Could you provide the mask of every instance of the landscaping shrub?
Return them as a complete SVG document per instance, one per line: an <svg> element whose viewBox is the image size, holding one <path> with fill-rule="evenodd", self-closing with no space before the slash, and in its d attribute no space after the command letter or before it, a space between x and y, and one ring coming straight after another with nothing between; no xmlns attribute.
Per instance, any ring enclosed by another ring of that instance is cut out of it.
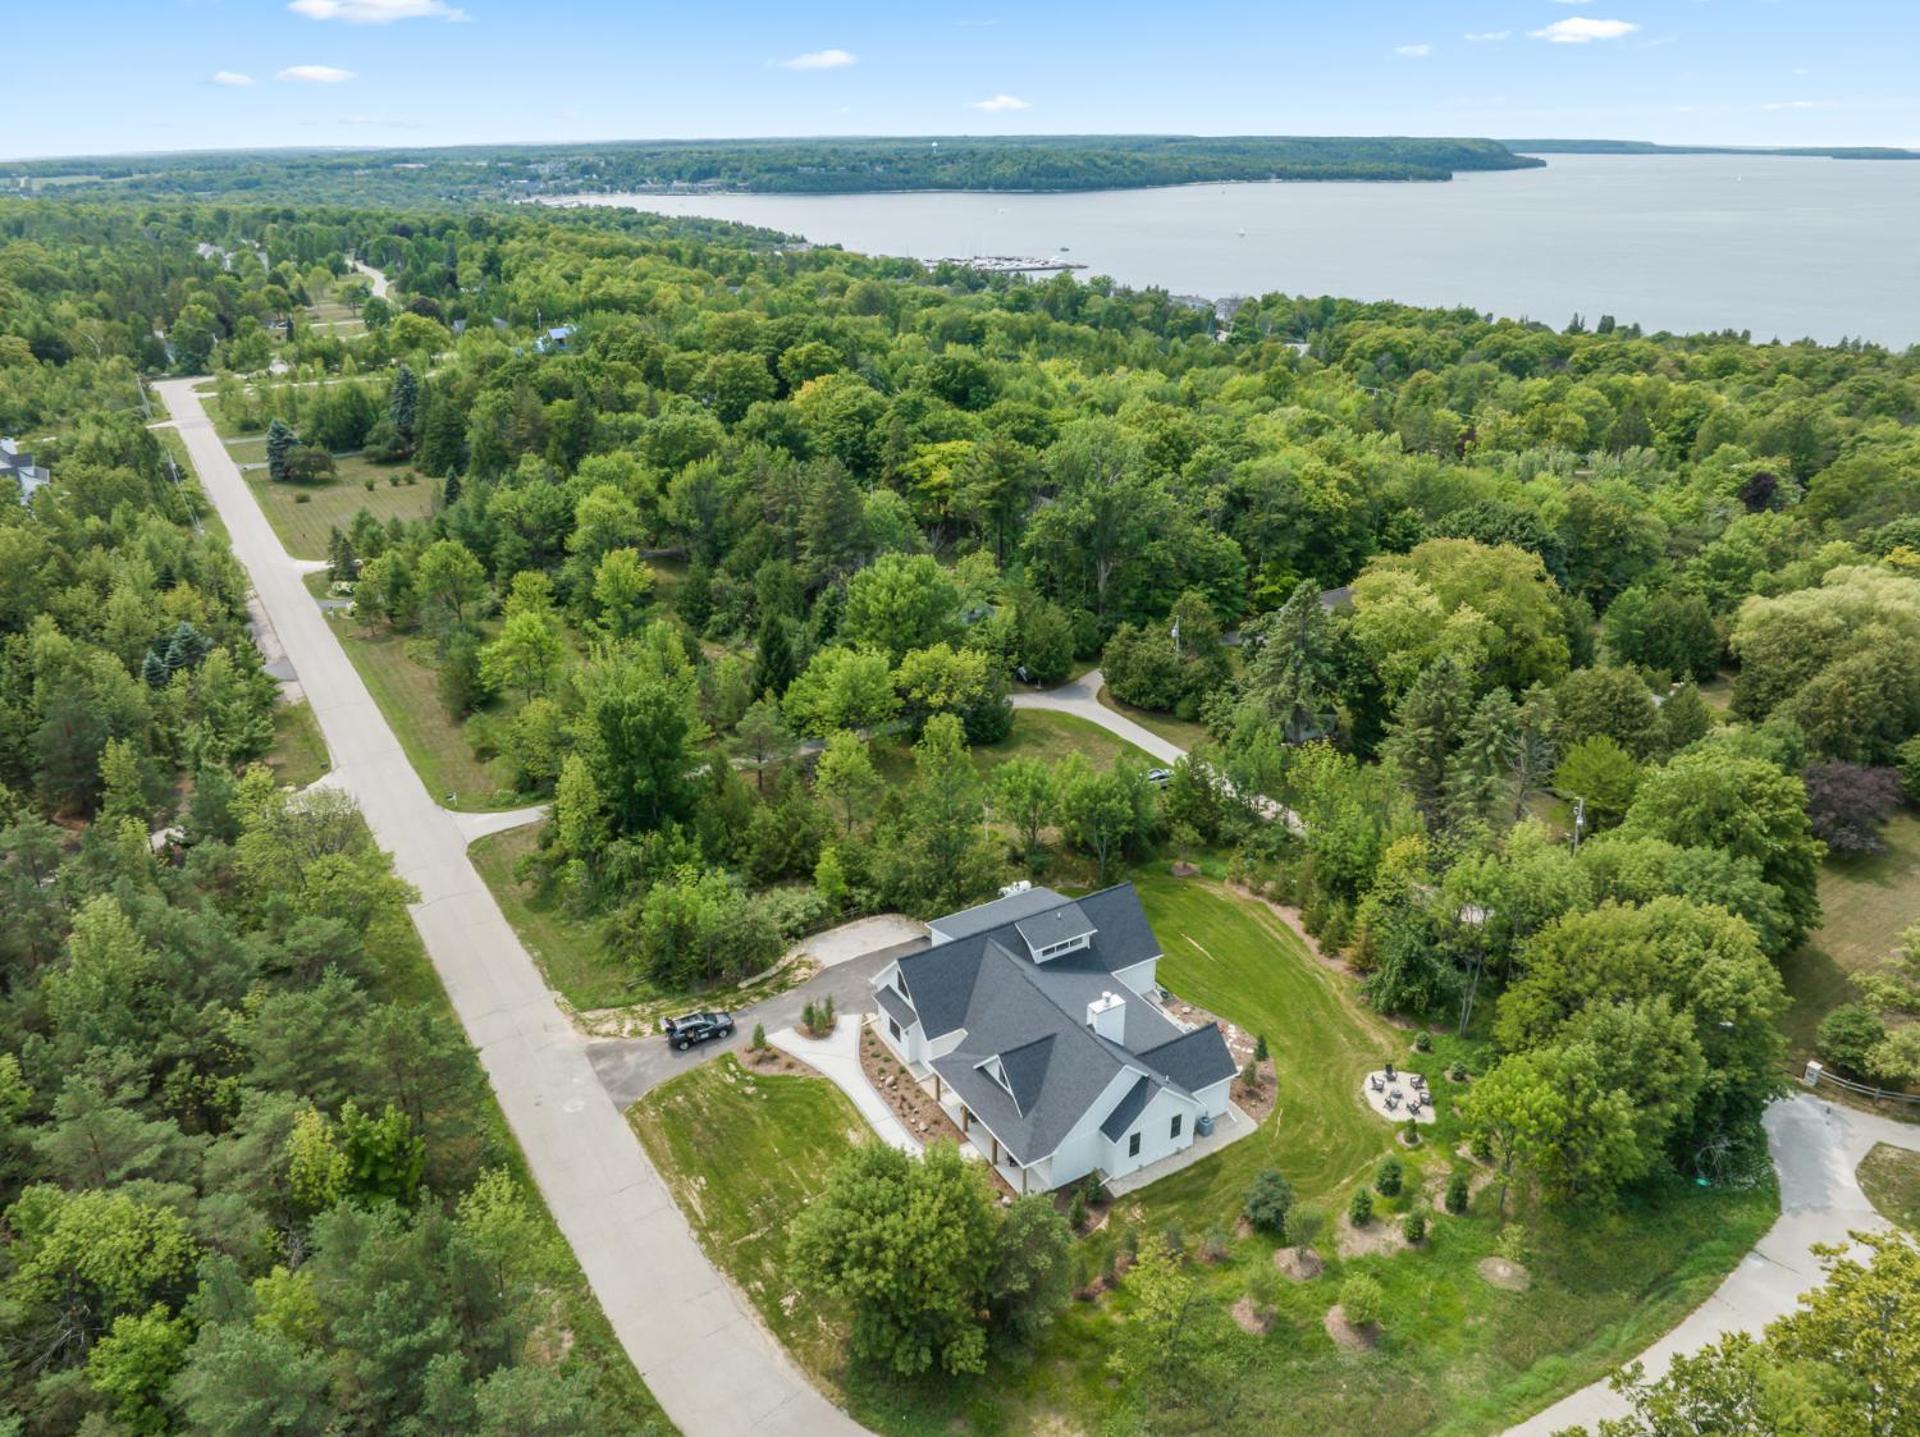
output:
<svg viewBox="0 0 1920 1437"><path fill-rule="evenodd" d="M1216 1264L1225 1260L1228 1255L1230 1245L1228 1235L1224 1229L1215 1227L1208 1231L1202 1242L1200 1252L1201 1260L1210 1264Z"/></svg>
<svg viewBox="0 0 1920 1437"><path fill-rule="evenodd" d="M1404 1133L1408 1147L1418 1147L1421 1142L1421 1136L1416 1118L1408 1117L1404 1126Z"/></svg>
<svg viewBox="0 0 1920 1437"><path fill-rule="evenodd" d="M1433 1039L1430 1031L1423 1029L1417 1032L1414 1041L1415 1050L1424 1054L1432 1051Z"/></svg>
<svg viewBox="0 0 1920 1437"><path fill-rule="evenodd" d="M1885 1025L1877 1013L1861 1004L1849 1003L1835 1009L1820 1023L1816 1037L1816 1049L1823 1060L1857 1075L1867 1072L1869 1054L1886 1036Z"/></svg>
<svg viewBox="0 0 1920 1437"><path fill-rule="evenodd" d="M756 1022L752 1031L750 1042L751 1049L756 1052L763 1052L767 1050L768 1045L764 1024Z"/></svg>
<svg viewBox="0 0 1920 1437"><path fill-rule="evenodd" d="M1381 1161L1376 1171L1374 1188L1381 1196L1390 1198L1398 1196L1402 1191L1404 1183L1404 1165L1397 1156L1389 1155Z"/></svg>
<svg viewBox="0 0 1920 1437"><path fill-rule="evenodd" d="M1349 1221L1356 1227L1364 1227L1372 1221L1374 1207L1373 1194L1369 1189L1361 1188L1354 1193L1348 1208Z"/></svg>
<svg viewBox="0 0 1920 1437"><path fill-rule="evenodd" d="M1090 1207L1107 1199L1104 1185L1096 1173L1089 1173L1082 1181L1080 1192Z"/></svg>
<svg viewBox="0 0 1920 1437"><path fill-rule="evenodd" d="M1255 1062L1265 1062L1269 1056L1268 1044L1264 1034L1258 1034L1256 1040L1253 1057Z"/></svg>
<svg viewBox="0 0 1920 1437"><path fill-rule="evenodd" d="M1185 1238L1183 1228L1178 1224L1172 1224L1165 1229L1163 1235L1165 1245L1169 1254L1177 1261L1185 1258Z"/></svg>
<svg viewBox="0 0 1920 1437"><path fill-rule="evenodd" d="M1083 1231L1087 1225L1088 1217L1087 1203L1081 1193L1076 1192L1073 1196L1068 1208L1068 1223L1077 1231Z"/></svg>
<svg viewBox="0 0 1920 1437"><path fill-rule="evenodd" d="M1287 1239L1296 1246L1309 1246L1324 1229L1326 1221L1325 1211L1316 1206L1303 1205L1292 1208L1287 1217Z"/></svg>
<svg viewBox="0 0 1920 1437"><path fill-rule="evenodd" d="M1259 1086L1259 1074L1257 1064L1250 1059L1242 1068L1239 1077L1243 1088L1249 1091L1257 1090Z"/></svg>
<svg viewBox="0 0 1920 1437"><path fill-rule="evenodd" d="M1283 1279L1270 1262L1258 1262L1248 1272L1245 1289L1246 1296L1255 1313L1263 1323L1271 1323L1277 1313L1283 1290Z"/></svg>
<svg viewBox="0 0 1920 1437"><path fill-rule="evenodd" d="M1458 1083L1465 1082L1468 1076L1468 1070L1463 1062L1457 1060L1449 1066L1448 1075L1451 1081Z"/></svg>
<svg viewBox="0 0 1920 1437"><path fill-rule="evenodd" d="M1385 1298L1384 1290L1376 1280L1364 1274L1359 1274L1347 1279L1340 1289L1340 1306L1348 1324L1357 1327L1368 1327L1379 1323L1384 1316Z"/></svg>
<svg viewBox="0 0 1920 1437"><path fill-rule="evenodd" d="M1424 1241L1427 1233L1427 1218L1423 1209L1416 1208L1407 1214L1402 1223L1402 1236L1409 1245L1416 1245Z"/></svg>
<svg viewBox="0 0 1920 1437"><path fill-rule="evenodd" d="M1470 1197L1470 1186L1468 1173L1456 1170L1451 1174L1446 1188L1444 1202L1448 1212L1457 1215L1466 1213Z"/></svg>
<svg viewBox="0 0 1920 1437"><path fill-rule="evenodd" d="M1524 1265L1528 1252L1528 1232L1523 1224L1515 1222L1507 1225L1497 1235L1495 1245L1497 1255L1517 1265Z"/></svg>
<svg viewBox="0 0 1920 1437"><path fill-rule="evenodd" d="M1257 1230L1276 1237L1284 1237L1288 1230L1288 1217L1294 1202L1294 1193L1289 1183L1278 1171L1267 1169L1257 1174L1243 1203L1243 1211L1249 1223Z"/></svg>

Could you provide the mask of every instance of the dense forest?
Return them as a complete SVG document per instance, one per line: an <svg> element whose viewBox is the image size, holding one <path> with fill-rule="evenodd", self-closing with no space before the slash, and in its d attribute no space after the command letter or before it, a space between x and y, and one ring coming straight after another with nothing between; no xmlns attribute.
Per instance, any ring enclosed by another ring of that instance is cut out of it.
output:
<svg viewBox="0 0 1920 1437"><path fill-rule="evenodd" d="M260 193L281 200L408 203L690 186L772 193L835 193L919 190L1070 191L1228 181L1311 180L1444 181L1458 172L1522 168L1540 164L1489 140L1409 138L1104 136L864 138L699 141L368 151L289 151L143 156L133 159L36 160L0 164L32 190L54 181L60 193L95 198L106 192L158 197L241 198Z"/></svg>
<svg viewBox="0 0 1920 1437"><path fill-rule="evenodd" d="M1785 1054L1783 966L1818 923L1822 855L1875 848L1885 818L1920 785L1920 354L1644 332L1609 315L1555 329L1471 313L1270 294L1226 319L1098 278L1027 283L772 243L723 226L546 212L0 205L0 417L50 440L57 482L26 507L0 505L0 763L11 819L6 1013L6 1380L40 1432L88 1410L134 1430L225 1430L230 1366L294 1374L352 1430L511 1430L515 1400L584 1413L609 1378L539 1361L539 1246L501 1236L528 1219L457 1101L465 1048L400 993L399 892L348 814L279 796L246 772L266 710L231 567L133 418L82 417L144 369L223 370L216 407L235 433L265 428L274 484L325 484L292 456L374 450L433 481L427 513L341 524L330 549L359 636L402 639L524 794L555 808L526 870L632 974L679 994L740 980L834 917L892 907L926 917L1059 867L1095 882L1157 852L1211 852L1347 959L1375 1007L1478 1038L1493 1058L1462 1104L1475 1144L1554 1203L1600 1202L1751 1146ZM1137 765L971 761L1006 735L1020 675L1045 685L1098 660L1116 699L1203 728L1202 746L1159 790ZM1838 1066L1892 1084L1920 1081L1913 970L1897 963L1821 1042ZM294 313L311 288L350 285L349 256L387 271L392 297L357 295L364 338L319 335ZM400 1270L433 1345L398 1356L367 1293ZM184 813L179 864L156 862L147 829ZM141 1258L102 1275L88 1259L102 1231Z"/></svg>

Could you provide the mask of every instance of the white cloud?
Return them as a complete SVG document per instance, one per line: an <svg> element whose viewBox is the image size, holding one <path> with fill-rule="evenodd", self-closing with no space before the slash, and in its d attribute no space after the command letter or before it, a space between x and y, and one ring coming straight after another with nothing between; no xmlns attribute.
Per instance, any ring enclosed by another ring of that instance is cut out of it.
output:
<svg viewBox="0 0 1920 1437"><path fill-rule="evenodd" d="M1396 46L1394 53L1404 58L1427 58L1432 52L1432 45L1425 43L1414 43Z"/></svg>
<svg viewBox="0 0 1920 1437"><path fill-rule="evenodd" d="M1030 102L1010 94L1000 93L986 99L970 103L970 108L987 113L997 113L1023 111L1032 108Z"/></svg>
<svg viewBox="0 0 1920 1437"><path fill-rule="evenodd" d="M332 66L307 64L289 67L278 72L277 78L283 81L320 84L338 84L354 78L354 72Z"/></svg>
<svg viewBox="0 0 1920 1437"><path fill-rule="evenodd" d="M229 87L251 87L255 82L252 76L247 74L223 69L215 72L211 78L211 83L218 86Z"/></svg>
<svg viewBox="0 0 1920 1437"><path fill-rule="evenodd" d="M857 56L843 49L832 48L819 51L804 53L775 63L784 68L799 71L829 70L849 67L857 64Z"/></svg>
<svg viewBox="0 0 1920 1437"><path fill-rule="evenodd" d="M1638 24L1621 20L1608 20L1573 17L1557 21L1541 29L1529 32L1532 37L1558 44L1580 44L1621 38L1638 30Z"/></svg>
<svg viewBox="0 0 1920 1437"><path fill-rule="evenodd" d="M1476 43L1487 43L1504 41L1511 37L1511 30L1498 30L1483 32L1469 32L1463 37L1466 41Z"/></svg>
<svg viewBox="0 0 1920 1437"><path fill-rule="evenodd" d="M411 19L433 18L462 23L470 18L465 12L440 0L291 0L287 8L294 13L319 21L339 20L351 24L376 25Z"/></svg>

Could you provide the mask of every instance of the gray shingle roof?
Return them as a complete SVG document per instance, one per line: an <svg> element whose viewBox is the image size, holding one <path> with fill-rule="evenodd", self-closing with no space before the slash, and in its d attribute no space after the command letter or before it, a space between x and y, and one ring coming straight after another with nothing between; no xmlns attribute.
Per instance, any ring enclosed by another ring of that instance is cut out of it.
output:
<svg viewBox="0 0 1920 1437"><path fill-rule="evenodd" d="M1142 1076L1115 1107L1101 1125L1101 1132L1110 1140L1116 1140L1124 1134L1145 1107L1153 1094L1154 1086L1149 1078Z"/></svg>
<svg viewBox="0 0 1920 1437"><path fill-rule="evenodd" d="M1234 1071L1219 1033L1192 1045L1160 1010L1113 976L1157 956L1160 947L1133 887L1123 885L1073 901L1042 889L1031 890L929 925L953 940L898 960L913 1009L929 1039L965 1030L957 1047L930 1065L1014 1157L1023 1164L1048 1155L1124 1073L1134 1074L1120 1106L1131 1106L1119 1133L1163 1085L1187 1094L1208 1083L1219 1061ZM1120 1042L1102 1038L1086 1023L1087 1007L1111 991L1124 999ZM1034 933L1039 947L1091 931L1090 945L1036 964L1024 933ZM877 997L890 1013L897 996L882 988ZM1006 1087L982 1066L997 1058ZM1161 1054L1159 1064L1135 1055Z"/></svg>
<svg viewBox="0 0 1920 1437"><path fill-rule="evenodd" d="M876 989L877 1000L881 1009L904 1028L916 1021L916 1013L912 1007L892 986Z"/></svg>
<svg viewBox="0 0 1920 1437"><path fill-rule="evenodd" d="M1155 1047L1137 1052L1139 1061L1180 1087L1192 1092L1232 1077L1237 1070L1230 1051L1217 1024L1208 1024Z"/></svg>
<svg viewBox="0 0 1920 1437"><path fill-rule="evenodd" d="M1095 926L1077 904L1067 900L1042 913L1015 921L1013 925L1032 953L1051 945L1083 937L1092 933Z"/></svg>
<svg viewBox="0 0 1920 1437"><path fill-rule="evenodd" d="M1068 902L1062 895L1043 887L1033 887L932 921L928 926L933 933L955 941L1002 927Z"/></svg>

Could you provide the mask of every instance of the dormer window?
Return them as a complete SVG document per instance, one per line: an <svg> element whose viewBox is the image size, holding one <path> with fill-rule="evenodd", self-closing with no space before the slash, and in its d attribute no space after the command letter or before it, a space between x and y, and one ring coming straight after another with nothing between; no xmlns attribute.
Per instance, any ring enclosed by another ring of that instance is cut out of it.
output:
<svg viewBox="0 0 1920 1437"><path fill-rule="evenodd" d="M1018 921L1014 926L1026 944L1034 962L1043 963L1064 954L1088 948L1096 929L1078 904L1069 902L1030 918Z"/></svg>

